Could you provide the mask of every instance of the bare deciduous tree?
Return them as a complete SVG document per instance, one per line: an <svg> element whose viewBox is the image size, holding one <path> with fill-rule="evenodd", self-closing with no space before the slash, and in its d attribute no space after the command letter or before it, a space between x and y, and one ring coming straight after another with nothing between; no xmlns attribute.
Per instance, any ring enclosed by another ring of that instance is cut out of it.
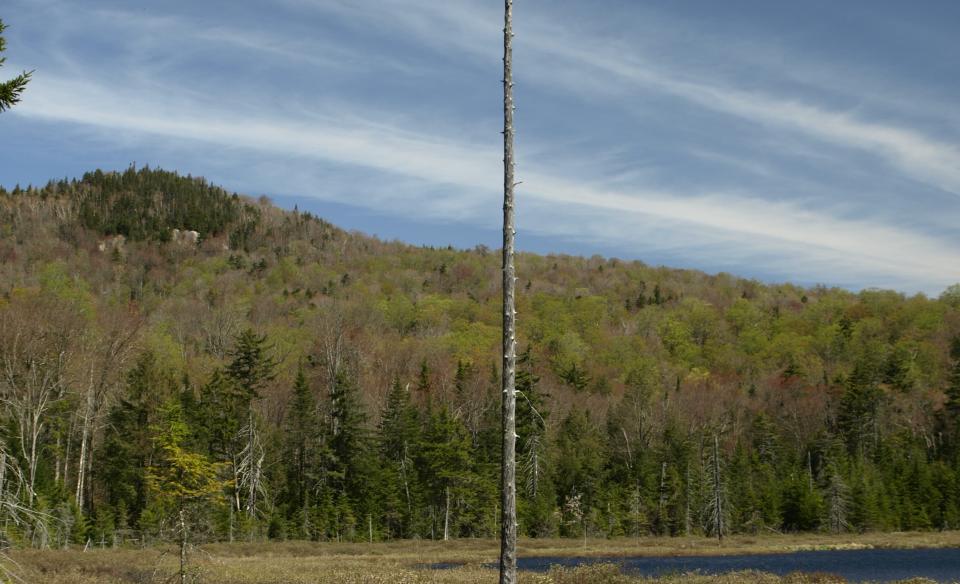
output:
<svg viewBox="0 0 960 584"><path fill-rule="evenodd" d="M134 317L127 321L115 321L105 324L103 331L91 331L86 337L84 356L85 365L81 384L84 392L82 409L78 413L81 426L81 435L75 494L75 502L80 509L85 506L93 461L94 448L92 442L102 415L107 396L111 389L117 386L134 347L134 341L142 323L140 317Z"/></svg>
<svg viewBox="0 0 960 584"><path fill-rule="evenodd" d="M9 454L5 443L0 439L0 522L5 527L0 533L0 550L6 550L9 545L8 536L13 528L29 532L36 546L45 547L49 538L48 527L52 517L45 513L39 512L23 504L22 491L26 489L26 480L14 456ZM4 553L0 551L0 578L7 582L24 582L17 572L15 563Z"/></svg>
<svg viewBox="0 0 960 584"><path fill-rule="evenodd" d="M7 415L14 422L21 459L26 463L25 488L28 507L34 503L36 478L42 447L42 438L49 424L48 415L53 405L65 395L65 372L75 328L68 311L58 314L59 305L31 299L16 299L0 313L0 400Z"/></svg>

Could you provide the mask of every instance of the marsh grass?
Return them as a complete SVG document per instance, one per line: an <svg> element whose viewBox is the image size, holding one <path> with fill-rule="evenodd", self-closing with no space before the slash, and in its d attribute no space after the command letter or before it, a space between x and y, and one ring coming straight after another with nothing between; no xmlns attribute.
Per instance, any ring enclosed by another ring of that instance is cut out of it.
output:
<svg viewBox="0 0 960 584"><path fill-rule="evenodd" d="M497 561L498 543L494 540L457 540L448 542L410 541L369 544L293 542L262 542L207 545L191 553L194 581L206 584L277 584L390 583L459 584L496 581L495 571L487 566ZM935 533L874 534L842 536L814 535L748 537L730 537L720 549L714 540L703 538L655 538L600 540L526 540L520 541L521 556L577 556L609 558L610 563L572 569L554 569L549 574L521 573L520 584L839 584L844 580L828 575L794 575L783 577L745 571L721 576L673 575L649 580L621 574L615 565L620 557L635 556L767 553L828 549L960 547L960 532ZM25 582L41 584L159 584L171 581L177 569L177 555L172 547L161 546L142 549L17 550L11 553ZM430 565L441 563L459 566L451 569L433 570ZM916 578L912 583L930 582Z"/></svg>

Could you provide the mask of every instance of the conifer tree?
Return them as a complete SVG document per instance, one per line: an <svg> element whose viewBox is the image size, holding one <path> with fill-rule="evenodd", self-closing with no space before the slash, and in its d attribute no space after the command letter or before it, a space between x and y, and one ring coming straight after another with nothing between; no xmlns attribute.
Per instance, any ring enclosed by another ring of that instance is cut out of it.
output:
<svg viewBox="0 0 960 584"><path fill-rule="evenodd" d="M154 437L152 433L163 403L173 395L173 382L168 373L160 368L153 353L147 352L142 355L128 375L124 394L110 410L103 446L101 480L106 490L108 503L116 509L122 509L132 525L136 524L147 502L145 475L149 461L154 450Z"/></svg>
<svg viewBox="0 0 960 584"><path fill-rule="evenodd" d="M452 415L445 404L434 410L427 421L419 450L420 456L419 466L422 482L425 489L433 520L432 532L434 536L441 531L437 525L442 514L442 532L444 541L450 539L452 534L452 507L459 496L461 489L469 483L471 478L471 467L469 455L469 440L466 430L458 419Z"/></svg>
<svg viewBox="0 0 960 584"><path fill-rule="evenodd" d="M846 484L840 474L839 470L834 464L827 469L827 483L824 494L827 526L834 533L839 534L847 530L850 525L848 520L849 512L849 491Z"/></svg>
<svg viewBox="0 0 960 584"><path fill-rule="evenodd" d="M411 402L408 387L404 387L398 378L394 378L382 413L379 428L379 438L380 452L386 462L384 485L388 506L394 508L389 518L392 535L400 537L409 536L408 530L414 518L414 504L417 499L414 462L420 440L419 433L418 414ZM399 513L395 512L397 508L402 509Z"/></svg>
<svg viewBox="0 0 960 584"><path fill-rule="evenodd" d="M604 479L602 469L605 454L603 450L603 443L584 410L572 409L562 423L556 434L553 470L553 480L560 501L568 501L573 497L577 497L579 508L589 510Z"/></svg>
<svg viewBox="0 0 960 584"><path fill-rule="evenodd" d="M239 403L246 406L246 424L239 429L238 437L243 445L235 457L236 494L245 496L245 507L249 521L257 518L259 498L265 494L264 465L265 454L257 423L254 406L257 399L261 398L260 391L274 378L277 362L269 355L265 335L258 335L249 327L238 335L234 348L229 354L233 358L224 372L233 381L239 391ZM249 536L253 536L252 529Z"/></svg>
<svg viewBox="0 0 960 584"><path fill-rule="evenodd" d="M33 71L24 71L19 75L9 80L0 83L0 113L8 109L19 102L22 94L31 78ZM0 19L0 54L6 49L6 41L2 34L7 27ZM0 67L5 63L5 57L0 56Z"/></svg>
<svg viewBox="0 0 960 584"><path fill-rule="evenodd" d="M943 414L943 425L951 449L954 454L960 453L960 335L956 335L951 342L950 358L953 362L947 380L947 387L944 393L946 397Z"/></svg>
<svg viewBox="0 0 960 584"><path fill-rule="evenodd" d="M516 383L518 399L516 411L520 486L518 490L518 513L520 526L527 535L548 535L552 532L553 514L556 503L556 497L550 473L546 427L547 412L544 395L538 389L539 377L533 373L532 349L528 346L518 357Z"/></svg>
<svg viewBox="0 0 960 584"><path fill-rule="evenodd" d="M284 427L284 460L286 480L285 496L289 519L297 525L296 533L302 538L313 539L319 535L319 526L315 525L312 515L312 509L317 503L317 496L322 482L325 469L330 467L333 456L322 436L322 430L316 398L307 380L304 370L300 367L295 378L293 397Z"/></svg>
<svg viewBox="0 0 960 584"><path fill-rule="evenodd" d="M845 390L840 401L837 422L840 432L844 437L851 454L862 457L877 446L876 439L878 430L877 417L882 395L867 364L861 362L856 365L845 386Z"/></svg>
<svg viewBox="0 0 960 584"><path fill-rule="evenodd" d="M705 470L705 475L707 491L707 498L705 508L707 531L718 539L718 544L722 543L723 537L729 530L728 521L730 513L724 465L719 448L719 435L715 432L707 451Z"/></svg>
<svg viewBox="0 0 960 584"><path fill-rule="evenodd" d="M808 476L804 473L791 475L784 482L783 491L781 496L783 528L789 531L806 531L814 529L820 525L821 511L821 500L817 493L812 487Z"/></svg>
<svg viewBox="0 0 960 584"><path fill-rule="evenodd" d="M343 498L338 503L344 517L350 516L354 524L374 510L374 499L371 491L374 485L374 459L373 438L365 426L367 418L359 398L356 382L344 367L337 372L330 394L330 421L328 439L334 462L334 469L331 475L333 485ZM350 513L345 512L350 506Z"/></svg>

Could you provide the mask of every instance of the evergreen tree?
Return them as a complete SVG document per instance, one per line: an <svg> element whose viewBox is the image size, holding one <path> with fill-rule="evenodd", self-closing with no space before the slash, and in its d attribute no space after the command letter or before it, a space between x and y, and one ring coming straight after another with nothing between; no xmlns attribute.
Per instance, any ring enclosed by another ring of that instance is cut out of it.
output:
<svg viewBox="0 0 960 584"><path fill-rule="evenodd" d="M248 328L239 334L232 350L229 355L232 359L225 371L226 375L237 387L240 404L246 406L246 424L240 428L237 436L239 450L234 450L234 470L238 500L243 496L248 520L256 521L259 501L265 494L264 465L265 454L254 406L256 400L261 397L260 392L275 375L276 362L269 354L265 335L257 335L253 330Z"/></svg>
<svg viewBox="0 0 960 584"><path fill-rule="evenodd" d="M289 521L296 526L294 533L303 538L314 539L320 535L321 529L315 523L312 511L317 502L317 496L324 478L324 470L330 467L333 457L323 438L317 402L302 367L298 369L294 385L293 398L285 423L284 442L283 446L286 486L284 496Z"/></svg>
<svg viewBox="0 0 960 584"><path fill-rule="evenodd" d="M881 485L875 476L873 466L867 462L859 461L853 467L851 472L854 480L850 495L851 500L849 520L853 528L859 531L868 531L882 528L885 522L882 501Z"/></svg>
<svg viewBox="0 0 960 584"><path fill-rule="evenodd" d="M942 430L947 437L950 454L957 456L960 452L960 335L956 335L951 342L950 356L953 362L949 372L945 394L946 398L941 418Z"/></svg>
<svg viewBox="0 0 960 584"><path fill-rule="evenodd" d="M350 516L354 526L358 517L362 518L375 511L375 499L372 492L374 486L375 464L372 436L365 426L367 419L360 402L355 380L347 373L346 368L341 368L336 374L330 393L330 422L328 439L334 462L334 468L331 473L332 485L338 493L338 508L343 517Z"/></svg>
<svg viewBox="0 0 960 584"><path fill-rule="evenodd" d="M257 335L253 329L248 328L241 332L235 340L235 344L229 355L232 359L225 371L227 377L236 383L244 399L253 400L260 398L260 391L274 378L277 363L269 353L266 335Z"/></svg>
<svg viewBox="0 0 960 584"><path fill-rule="evenodd" d="M850 525L848 520L849 512L849 491L845 482L841 476L839 470L834 464L827 469L827 482L824 492L824 509L826 513L825 522L830 531L839 534L849 529Z"/></svg>
<svg viewBox="0 0 960 584"><path fill-rule="evenodd" d="M551 479L547 445L546 426L547 413L545 400L546 396L540 392L537 386L540 378L533 373L532 349L528 346L517 358L516 386L517 396L516 414L518 471L518 516L521 528L529 535L550 535L553 531L553 514L556 502L556 496Z"/></svg>
<svg viewBox="0 0 960 584"><path fill-rule="evenodd" d="M387 526L390 534L394 537L403 537L411 535L410 530L414 517L414 505L418 498L414 461L420 441L418 414L411 402L408 388L403 386L398 378L394 378L382 413L379 428L379 436L380 451L385 461L384 490Z"/></svg>
<svg viewBox="0 0 960 584"><path fill-rule="evenodd" d="M820 524L821 510L821 499L813 488L809 477L804 474L795 474L786 479L781 497L782 505L781 512L783 523L783 528L788 531L809 531L817 528Z"/></svg>
<svg viewBox="0 0 960 584"><path fill-rule="evenodd" d="M472 476L468 435L461 421L451 414L445 404L433 410L426 422L419 451L418 467L431 517L431 534L436 539L440 533L445 541L454 535L456 518L453 514L457 500L463 498L465 487L470 484Z"/></svg>
<svg viewBox="0 0 960 584"><path fill-rule="evenodd" d="M559 505L564 506L576 499L576 508L586 512L593 503L594 497L603 481L602 469L604 457L603 444L584 410L572 409L561 424L555 439L555 454L550 458L554 461L553 468L553 481L556 487Z"/></svg>
<svg viewBox="0 0 960 584"><path fill-rule="evenodd" d="M173 395L173 382L168 373L160 369L153 354L147 351L140 356L135 366L127 376L124 394L110 410L104 438L103 452L99 458L103 461L100 477L110 506L124 512L116 514L135 526L147 502L146 485L146 470L154 451L154 437L152 433L162 404Z"/></svg>
<svg viewBox="0 0 960 584"><path fill-rule="evenodd" d="M705 475L706 497L705 512L707 532L717 538L718 542L722 542L723 536L729 532L729 520L730 512L727 491L727 482L724 464L719 447L719 435L713 434L710 446L708 445L705 463Z"/></svg>
<svg viewBox="0 0 960 584"><path fill-rule="evenodd" d="M873 378L868 365L859 362L847 382L840 402L837 422L840 433L844 437L851 454L862 457L876 448L876 441L878 430L877 419L882 393Z"/></svg>
<svg viewBox="0 0 960 584"><path fill-rule="evenodd" d="M0 83L0 113L8 109L19 102L22 94L31 78L33 71L24 71L19 75L9 80ZM0 54L6 49L6 41L2 34L7 27L0 19ZM5 61L5 57L0 56L0 67Z"/></svg>

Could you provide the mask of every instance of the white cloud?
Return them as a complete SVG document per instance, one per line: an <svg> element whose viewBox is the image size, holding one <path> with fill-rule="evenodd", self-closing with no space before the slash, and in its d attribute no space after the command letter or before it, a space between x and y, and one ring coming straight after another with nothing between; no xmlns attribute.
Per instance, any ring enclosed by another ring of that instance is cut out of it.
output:
<svg viewBox="0 0 960 584"><path fill-rule="evenodd" d="M517 22L517 68L521 75L527 69L538 83L566 85L563 89L609 99L611 84L625 94L624 84L640 90L652 90L679 97L700 107L808 136L815 139L870 153L888 161L914 180L960 195L960 148L955 144L935 139L913 129L875 120L865 120L853 114L767 93L740 90L707 74L699 75L696 80L660 68L647 61L631 45L600 40L581 30L573 31L574 23L562 24L541 11L529 20ZM496 56L499 26L498 13L478 3L450 0L440 3L425 0L385 1L376 3L376 9L364 2L292 0L324 10L332 10L394 29L401 27L425 44L445 49L454 48L494 60ZM541 61L546 60L563 60L567 67L543 67ZM609 83L589 82L599 74L607 75ZM619 106L629 110L629 100L620 99ZM523 59L530 61L525 68Z"/></svg>
<svg viewBox="0 0 960 584"><path fill-rule="evenodd" d="M960 278L956 251L947 242L873 221L840 219L796 204L726 193L680 194L639 186L613 190L566 178L549 168L521 168L521 193L539 212L523 216L524 228L554 234L556 224L564 224L566 236L636 247L637 252L663 246L713 244L714 260L754 256L758 247L766 250L770 268L782 269L788 263L795 277L809 279L843 279L854 273L880 281L898 282L908 289L936 290ZM419 191L408 186L392 196L387 186L367 200L344 201L374 208L386 205L413 216L428 209L434 216L462 219L477 211L479 204L498 205L501 151L497 142L468 142L414 130L353 111L350 117L327 113L306 118L254 115L232 104L181 104L144 94L109 92L89 81L39 78L17 115L66 121L113 130L210 143L225 148L243 148L269 154L354 165L422 182L435 188ZM581 212L595 218L591 223L574 220Z"/></svg>

